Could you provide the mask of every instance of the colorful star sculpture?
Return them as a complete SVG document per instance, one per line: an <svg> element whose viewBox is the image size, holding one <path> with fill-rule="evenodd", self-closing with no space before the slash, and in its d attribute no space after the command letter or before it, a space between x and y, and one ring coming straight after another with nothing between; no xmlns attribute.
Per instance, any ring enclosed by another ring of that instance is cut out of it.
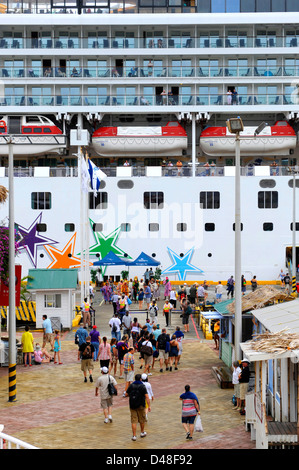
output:
<svg viewBox="0 0 299 470"><path fill-rule="evenodd" d="M46 247L46 245L53 245L58 243L58 242L43 236L37 230L37 225L41 223L42 214L41 212L28 229L16 223L17 240L19 245L19 251L25 250L35 268L37 267L37 251L38 247Z"/></svg>
<svg viewBox="0 0 299 470"><path fill-rule="evenodd" d="M55 247L45 246L46 250L52 259L52 263L48 267L48 269L66 269L80 267L81 265L81 258L74 256L75 245L76 239L76 232L67 243L63 249L64 250L59 250ZM89 265L92 266L92 264L90 261Z"/></svg>
<svg viewBox="0 0 299 470"><path fill-rule="evenodd" d="M192 247L182 258L169 248L167 248L169 254L173 262L173 264L167 269L163 270L162 275L169 274L178 274L179 280L184 281L186 278L186 272L198 272L203 273L203 271L190 263L194 250Z"/></svg>

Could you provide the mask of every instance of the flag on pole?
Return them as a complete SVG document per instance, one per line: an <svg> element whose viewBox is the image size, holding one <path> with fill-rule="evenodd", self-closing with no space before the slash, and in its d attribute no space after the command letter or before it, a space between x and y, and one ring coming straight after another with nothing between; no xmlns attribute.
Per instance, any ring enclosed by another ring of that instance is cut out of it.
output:
<svg viewBox="0 0 299 470"><path fill-rule="evenodd" d="M101 180L105 178L106 174L103 172L89 159L88 164L88 170L90 177L90 184L91 188L93 191L95 196L96 196L99 189L100 188Z"/></svg>
<svg viewBox="0 0 299 470"><path fill-rule="evenodd" d="M89 174L87 166L86 161L83 155L82 154L81 161L81 189L83 193L88 193L89 191L89 184L88 186L89 180Z"/></svg>

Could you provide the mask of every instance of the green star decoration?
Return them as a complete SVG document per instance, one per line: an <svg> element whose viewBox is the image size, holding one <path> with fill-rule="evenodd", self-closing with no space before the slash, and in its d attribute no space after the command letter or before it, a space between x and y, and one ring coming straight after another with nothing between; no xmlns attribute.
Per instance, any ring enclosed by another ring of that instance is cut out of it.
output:
<svg viewBox="0 0 299 470"><path fill-rule="evenodd" d="M100 259L102 259L111 251L120 257L124 259L125 252L116 245L117 240L119 236L121 229L121 225L117 228L108 235L106 236L101 232L97 232L93 231L94 222L89 218L90 225L95 238L96 243L89 248L89 254L92 255L100 254ZM133 259L129 256L127 256L126 259Z"/></svg>

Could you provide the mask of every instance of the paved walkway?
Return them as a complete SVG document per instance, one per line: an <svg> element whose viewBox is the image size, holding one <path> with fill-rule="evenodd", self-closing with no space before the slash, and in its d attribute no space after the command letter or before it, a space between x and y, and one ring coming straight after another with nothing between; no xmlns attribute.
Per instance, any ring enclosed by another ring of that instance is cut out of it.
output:
<svg viewBox="0 0 299 470"><path fill-rule="evenodd" d="M146 428L147 434L146 438L140 439L139 434L136 442L132 442L128 398L122 398L124 387L124 380L116 377L119 387L119 395L114 398L113 415L113 423L105 424L99 398L94 396L94 383L84 383L79 361L77 359L77 347L74 343L74 330L62 335L62 354L63 366L52 363L24 368L21 364L17 366L17 400L13 403L8 402L8 368L0 368L0 424L4 425L4 432L43 449L156 449L254 449L256 444L250 440L250 433L245 431L244 418L237 412L232 410L232 389L220 389L211 371L211 367L223 364L214 348L214 342L205 340L199 331L199 339L192 323L189 332L184 339L182 360L178 371L160 373L158 363L150 379L154 394L154 399ZM186 441L181 421L181 404L179 397L188 382L199 399L204 433L195 433L193 441ZM112 312L112 305L99 306L100 300L98 293L95 298L96 310L96 323L102 336L107 334L110 339L110 329L107 325ZM41 342L42 338L41 332L33 332L35 340ZM162 302L160 302L159 322L164 327L164 319L161 314ZM95 363L94 380L99 374L99 363ZM139 356L137 352L135 370L139 371ZM138 314L139 323L144 323L144 314ZM21 330L16 336L21 336Z"/></svg>

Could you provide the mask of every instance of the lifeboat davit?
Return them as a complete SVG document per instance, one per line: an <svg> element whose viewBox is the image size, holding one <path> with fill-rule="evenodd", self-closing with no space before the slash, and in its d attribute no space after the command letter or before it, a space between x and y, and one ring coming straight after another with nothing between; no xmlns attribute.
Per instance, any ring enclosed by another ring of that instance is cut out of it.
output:
<svg viewBox="0 0 299 470"><path fill-rule="evenodd" d="M166 126L130 127L102 127L93 132L92 141L95 152L99 155L104 157L117 156L129 157L136 156L178 156L182 155L182 151L187 148L188 143L187 134L184 128L177 122L168 122Z"/></svg>
<svg viewBox="0 0 299 470"><path fill-rule="evenodd" d="M295 148L297 140L295 130L285 121L278 121L272 126L266 126L262 132L255 136L254 133L257 127L244 127L244 129L240 134L240 146L241 156L253 156L262 155L267 156L286 155L290 155L290 150ZM226 127L208 127L202 131L200 138L200 148L207 156L235 156L235 134L231 134Z"/></svg>
<svg viewBox="0 0 299 470"><path fill-rule="evenodd" d="M14 155L36 155L48 153L62 153L66 146L66 137L58 127L47 117L38 115L26 115L22 116L2 116L0 123L0 155L8 155L8 143L11 135L13 138L13 149Z"/></svg>

